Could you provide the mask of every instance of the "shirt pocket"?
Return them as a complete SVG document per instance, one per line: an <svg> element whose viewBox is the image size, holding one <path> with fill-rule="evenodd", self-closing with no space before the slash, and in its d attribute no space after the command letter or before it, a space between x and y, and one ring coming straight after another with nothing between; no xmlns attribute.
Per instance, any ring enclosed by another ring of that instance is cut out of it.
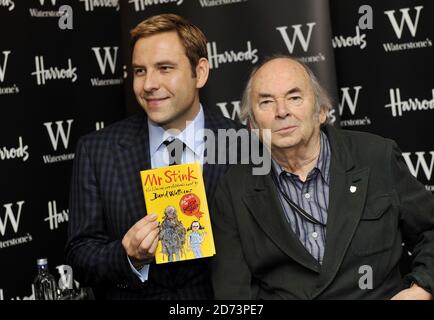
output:
<svg viewBox="0 0 434 320"><path fill-rule="evenodd" d="M387 194L368 199L365 209L361 217L352 242L355 254L361 256L366 256L376 254L388 250L393 246L398 230L397 208L393 204L392 197Z"/></svg>

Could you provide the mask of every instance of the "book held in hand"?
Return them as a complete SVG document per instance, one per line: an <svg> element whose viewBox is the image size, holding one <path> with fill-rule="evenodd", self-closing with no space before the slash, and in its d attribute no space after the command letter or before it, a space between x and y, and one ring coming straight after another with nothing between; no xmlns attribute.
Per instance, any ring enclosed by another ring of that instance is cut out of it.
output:
<svg viewBox="0 0 434 320"><path fill-rule="evenodd" d="M141 171L141 177L146 207L148 214L157 213L160 228L158 245L155 256L156 264L214 256L215 252L214 242L205 190L200 163L194 163L177 165Z"/></svg>

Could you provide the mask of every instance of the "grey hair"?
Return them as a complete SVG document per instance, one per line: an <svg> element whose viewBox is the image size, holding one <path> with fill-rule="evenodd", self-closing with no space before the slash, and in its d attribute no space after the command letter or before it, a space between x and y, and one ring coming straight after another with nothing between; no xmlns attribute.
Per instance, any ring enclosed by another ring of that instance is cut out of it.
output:
<svg viewBox="0 0 434 320"><path fill-rule="evenodd" d="M306 72L315 97L315 114L318 116L322 108L326 113L326 120L323 125L324 125L330 122L329 112L333 109L330 96L327 92L321 85L312 70L302 61L296 58L286 55L274 55L266 58L258 65L254 68L250 74L245 88L242 95L240 118L243 123L246 121L250 122L254 128L258 128L253 114L250 98L251 89L254 76L260 68L272 60L281 59L287 59L296 62L301 65Z"/></svg>

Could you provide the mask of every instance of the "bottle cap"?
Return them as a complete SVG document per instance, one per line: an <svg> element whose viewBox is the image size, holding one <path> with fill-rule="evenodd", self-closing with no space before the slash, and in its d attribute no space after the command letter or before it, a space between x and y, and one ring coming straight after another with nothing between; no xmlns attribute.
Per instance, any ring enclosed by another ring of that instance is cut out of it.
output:
<svg viewBox="0 0 434 320"><path fill-rule="evenodd" d="M48 262L47 258L40 258L42 259L37 259L37 264L38 266L47 265L48 263Z"/></svg>

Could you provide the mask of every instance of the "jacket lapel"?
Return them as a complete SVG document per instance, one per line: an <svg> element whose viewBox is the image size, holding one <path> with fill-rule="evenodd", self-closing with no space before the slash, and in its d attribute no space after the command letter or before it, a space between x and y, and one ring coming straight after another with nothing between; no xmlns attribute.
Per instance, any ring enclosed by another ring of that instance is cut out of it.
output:
<svg viewBox="0 0 434 320"><path fill-rule="evenodd" d="M141 170L151 169L151 164L149 152L149 139L147 119L144 113L139 117L135 118L131 121L130 126L125 132L123 136L119 138L114 148L117 159L117 163L120 174L120 180L126 201L126 205L134 223L146 215L146 211L140 173Z"/></svg>
<svg viewBox="0 0 434 320"><path fill-rule="evenodd" d="M333 280L337 273L356 230L359 221L364 207L367 191L369 176L369 168L356 168L350 153L341 135L334 128L330 127L327 130L331 147L332 154L330 170L330 193L327 224L327 230L325 254L317 288L318 289L313 298L321 294Z"/></svg>
<svg viewBox="0 0 434 320"><path fill-rule="evenodd" d="M287 255L305 267L315 272L319 272L319 265L313 257L305 248L294 233L287 222L276 191L276 188L269 174L264 176L252 176L257 181L253 183L253 190L243 196L243 201L258 224L268 237Z"/></svg>

